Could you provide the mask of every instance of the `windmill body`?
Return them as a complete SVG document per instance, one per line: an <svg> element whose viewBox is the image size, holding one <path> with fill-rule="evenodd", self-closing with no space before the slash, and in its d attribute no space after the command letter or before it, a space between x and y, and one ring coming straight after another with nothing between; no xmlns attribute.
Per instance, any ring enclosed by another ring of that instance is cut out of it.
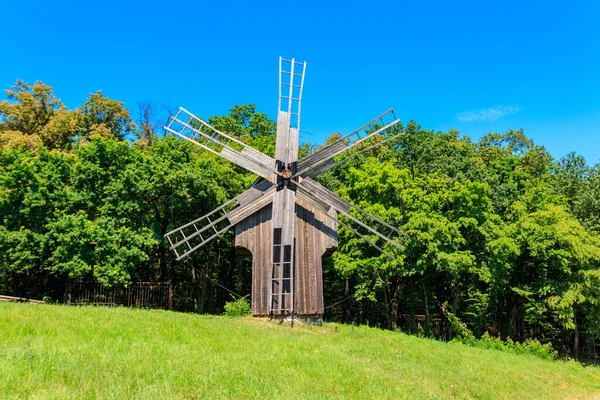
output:
<svg viewBox="0 0 600 400"><path fill-rule="evenodd" d="M330 255L337 247L337 228L335 220L298 193L296 197L294 226L295 252L293 267L294 276L288 273L288 265L282 266L281 272L275 267L275 275L271 275L273 269L269 268L272 259L273 225L272 220L273 208L270 204L239 223L235 227L235 245L239 255L252 256L252 311L254 316L267 316L271 314L269 292L273 298L273 309L278 310L278 303L282 305L279 314L290 315L292 311L297 315L318 318L323 314L324 309L323 298L322 257ZM282 286L280 301L278 285ZM291 290L291 279L293 279L293 294ZM290 301L294 302L292 309ZM274 288L268 286L273 284Z"/></svg>
<svg viewBox="0 0 600 400"><path fill-rule="evenodd" d="M211 212L166 234L178 260L185 257L230 228L235 227L235 245L239 254L252 257L252 309L255 316L300 316L320 318L324 310L323 298L322 257L331 254L338 246L337 227L341 225L350 230L387 256L392 257L379 243L402 247L394 238L402 233L392 226L348 202L319 184L314 177L374 147L398 137L402 132L397 129L398 121L390 110L347 135L302 159L298 158L300 123L300 111L306 64L280 58L278 117L277 123L275 159L216 129L183 108L171 118L165 129L258 175L259 179L245 192ZM342 214L346 222L338 219L338 214Z"/></svg>

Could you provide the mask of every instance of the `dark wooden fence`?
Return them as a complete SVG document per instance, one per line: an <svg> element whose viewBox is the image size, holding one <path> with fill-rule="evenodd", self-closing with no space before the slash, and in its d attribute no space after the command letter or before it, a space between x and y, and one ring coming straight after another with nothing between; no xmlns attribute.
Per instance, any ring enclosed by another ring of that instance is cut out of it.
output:
<svg viewBox="0 0 600 400"><path fill-rule="evenodd" d="M400 326L409 331L415 330L417 325L425 326L426 322L426 315L414 314L400 314ZM439 317L430 317L431 328L435 331L437 335L444 335L447 327L444 319Z"/></svg>
<svg viewBox="0 0 600 400"><path fill-rule="evenodd" d="M81 280L73 283L67 293L65 300L67 304L74 305L107 305L112 306L121 305L131 307L166 309L173 310L173 302L174 288L172 284L168 282L133 282L126 287L106 287L97 282Z"/></svg>
<svg viewBox="0 0 600 400"><path fill-rule="evenodd" d="M44 301L26 298L20 297L10 296L4 295L0 295L0 301L21 302L25 302L42 304L45 302Z"/></svg>

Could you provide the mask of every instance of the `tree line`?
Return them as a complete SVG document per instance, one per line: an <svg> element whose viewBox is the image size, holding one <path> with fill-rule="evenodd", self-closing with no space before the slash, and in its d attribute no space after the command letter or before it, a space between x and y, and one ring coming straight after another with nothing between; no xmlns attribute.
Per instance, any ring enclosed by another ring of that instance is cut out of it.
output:
<svg viewBox="0 0 600 400"><path fill-rule="evenodd" d="M403 250L387 249L397 257L391 260L342 227L339 231L339 248L324 264L326 319L410 331L429 336L441 335L434 328L434 319L442 317L451 324L446 338L466 332L478 337L489 331L518 342L533 338L553 345L561 354L583 359L595 359L600 330L600 165L590 165L575 152L557 160L521 130L487 134L475 141L457 131L435 132L410 121L401 127L401 138L363 153L318 178L325 186L406 233ZM177 309L206 313L219 313L231 296L227 290L244 295L250 293L251 260L236 257L231 231L180 262L175 261L163 234L210 211L250 186L256 177L206 151L157 130L156 107L150 102L139 104L136 121L123 103L106 97L102 92L91 93L83 105L69 111L47 84L17 81L0 104L0 293L62 300L72 281L89 277L107 286L125 286L134 281L169 281L180 287ZM270 155L274 155L275 122L251 105L236 105L226 115L209 117L210 124ZM307 154L316 148L303 143L300 153ZM415 321L413 315L424 315L423 321Z"/></svg>

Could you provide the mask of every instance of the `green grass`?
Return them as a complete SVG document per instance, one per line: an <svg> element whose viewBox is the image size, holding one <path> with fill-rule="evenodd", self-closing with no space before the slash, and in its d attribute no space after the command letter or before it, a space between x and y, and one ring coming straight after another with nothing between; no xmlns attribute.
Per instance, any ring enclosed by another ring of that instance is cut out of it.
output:
<svg viewBox="0 0 600 400"><path fill-rule="evenodd" d="M264 398L472 398L495 399L568 398L600 399L600 368L583 368L579 364L544 360L526 355L518 355L439 342L371 328L328 324L323 327L295 327L247 318L233 318L115 308L96 308L0 303L0 398L48 398L52 399L87 398L115 399Z"/></svg>

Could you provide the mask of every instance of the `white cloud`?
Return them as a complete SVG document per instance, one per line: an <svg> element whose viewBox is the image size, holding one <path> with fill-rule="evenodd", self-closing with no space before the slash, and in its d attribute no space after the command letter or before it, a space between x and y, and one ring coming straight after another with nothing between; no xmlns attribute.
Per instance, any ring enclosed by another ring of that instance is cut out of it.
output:
<svg viewBox="0 0 600 400"><path fill-rule="evenodd" d="M507 106L499 105L494 107L476 110L470 110L462 112L457 115L458 119L462 122L487 121L495 121L503 117L514 114L520 111L522 109L516 105Z"/></svg>

